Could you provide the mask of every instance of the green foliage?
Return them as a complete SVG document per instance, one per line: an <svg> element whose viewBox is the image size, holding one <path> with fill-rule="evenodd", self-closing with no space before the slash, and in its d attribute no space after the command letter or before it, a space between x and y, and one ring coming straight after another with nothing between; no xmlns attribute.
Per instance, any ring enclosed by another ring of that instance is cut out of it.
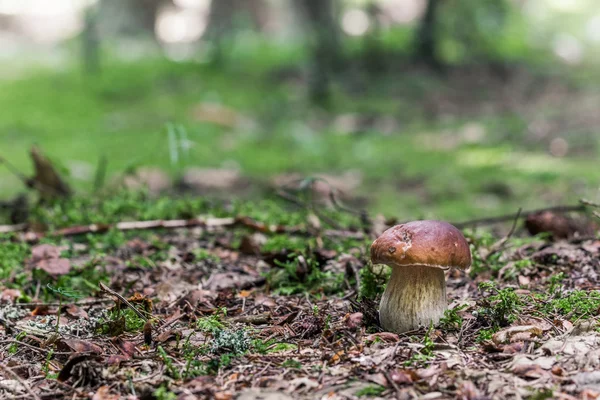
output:
<svg viewBox="0 0 600 400"><path fill-rule="evenodd" d="M193 252L195 259L200 261L205 260L213 261L215 262L219 262L220 258L213 254L212 254L205 249L201 248L198 248L193 250Z"/></svg>
<svg viewBox="0 0 600 400"><path fill-rule="evenodd" d="M162 360L167 370L168 375L175 379L180 379L180 375L179 368L175 366L172 359L168 356L166 352L163 348L162 346L158 346L157 351L159 356Z"/></svg>
<svg viewBox="0 0 600 400"><path fill-rule="evenodd" d="M281 268L270 270L266 276L268 284L275 292L283 295L287 295L304 292L330 294L338 292L342 290L344 286L344 273L337 273L321 270L316 260L312 258L308 258L300 254L290 254L285 262L275 260L275 264Z"/></svg>
<svg viewBox="0 0 600 400"><path fill-rule="evenodd" d="M355 396L360 397L375 397L379 396L385 391L385 387L378 385L370 385L358 390L355 394Z"/></svg>
<svg viewBox="0 0 600 400"><path fill-rule="evenodd" d="M294 369L301 369L302 367L302 363L296 360L292 359L287 359L282 363L282 367Z"/></svg>
<svg viewBox="0 0 600 400"><path fill-rule="evenodd" d="M590 318L598 315L598 310L600 310L600 291L595 290L593 291L575 290L565 295L559 295L556 291L554 294L557 298L552 299L542 305L542 309L545 313L558 314L569 317L572 320Z"/></svg>
<svg viewBox="0 0 600 400"><path fill-rule="evenodd" d="M479 330L478 335L476 339L477 342L482 342L491 340L495 331L495 329L483 329Z"/></svg>
<svg viewBox="0 0 600 400"><path fill-rule="evenodd" d="M300 252L304 251L312 244L306 239L299 237L292 236L288 234L282 234L278 235L269 236L266 242L261 249L265 253L272 252L276 253L281 251L296 252Z"/></svg>
<svg viewBox="0 0 600 400"><path fill-rule="evenodd" d="M141 318L132 310L128 308L121 309L117 306L110 308L106 313L104 317L98 322L98 329L100 333L115 336L119 335L124 332L141 332L146 322L145 320Z"/></svg>
<svg viewBox="0 0 600 400"><path fill-rule="evenodd" d="M383 293L391 274L391 269L387 268L381 268L381 273L379 274L374 273L371 265L367 265L359 271L360 278L359 299L365 298L373 300Z"/></svg>
<svg viewBox="0 0 600 400"><path fill-rule="evenodd" d="M495 283L491 282L483 282L478 285L480 290L484 296L481 302L482 306L478 312L480 316L484 318L496 329L506 326L515 321L523 304L522 301L512 288L499 289ZM485 295L486 292L490 294L486 298Z"/></svg>
<svg viewBox="0 0 600 400"><path fill-rule="evenodd" d="M0 281L11 286L8 287L21 287L25 281L26 275L23 271L22 267L26 258L30 255L31 249L29 245L20 241L12 241L12 235L0 235ZM12 277L12 285L9 281L9 277Z"/></svg>
<svg viewBox="0 0 600 400"><path fill-rule="evenodd" d="M562 289L562 283L565 277L565 276L564 272L560 272L557 274L553 274L550 278L550 285L548 289L549 296L552 297L558 297L561 295Z"/></svg>
<svg viewBox="0 0 600 400"><path fill-rule="evenodd" d="M202 332L213 333L213 334L224 329L225 329L225 325L220 321L220 316L217 314L201 318L196 321L196 328Z"/></svg>
<svg viewBox="0 0 600 400"><path fill-rule="evenodd" d="M427 334L423 337L422 341L423 347L418 350L413 352L410 359L404 362L404 366L411 366L418 365L433 359L435 357L434 352L435 344L431 337L431 334L433 329L433 325L431 325L428 330Z"/></svg>
<svg viewBox="0 0 600 400"><path fill-rule="evenodd" d="M54 349L51 348L46 355L45 361L42 367L42 371L46 376L49 380L48 376L50 375L50 363L54 356Z"/></svg>
<svg viewBox="0 0 600 400"><path fill-rule="evenodd" d="M154 397L158 400L175 400L177 399L177 395L169 390L166 386L162 385L154 391Z"/></svg>
<svg viewBox="0 0 600 400"><path fill-rule="evenodd" d="M458 312L466 308L468 305L462 305L451 309L447 309L444 314L444 317L441 318L439 324L442 329L449 331L455 331L460 330L463 322L462 316L458 315Z"/></svg>

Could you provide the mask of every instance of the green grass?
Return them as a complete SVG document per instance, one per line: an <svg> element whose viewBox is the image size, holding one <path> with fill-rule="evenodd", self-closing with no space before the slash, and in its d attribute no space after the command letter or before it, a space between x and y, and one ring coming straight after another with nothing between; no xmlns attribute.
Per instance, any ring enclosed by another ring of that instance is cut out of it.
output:
<svg viewBox="0 0 600 400"><path fill-rule="evenodd" d="M527 120L515 113L435 120L427 119L420 104L426 98L446 88L446 83L430 76L391 76L358 95L336 85L332 110L327 115L307 105L304 99L305 87L274 82L272 70L288 64L274 57L258 65L249 58L242 62L247 68L230 66L217 69L209 64L177 63L162 59L152 59L136 63L111 62L97 79L83 76L75 69L56 72L41 70L18 80L0 82L0 137L2 144L1 154L23 172L32 173L27 150L35 142L55 160L72 171L70 180L79 191L92 189L94 171L101 156L108 157L108 172L110 177L139 166L158 166L175 177L187 166L214 167L237 165L245 175L264 185L275 175L295 171L308 176L320 173L340 174L356 170L362 177L360 185L351 195L364 200L370 210L409 219L434 217L454 220L536 207L549 203L572 202L583 196L594 197L600 176L593 157L552 158L542 145L532 146L527 139ZM198 103L218 101L255 121L252 125L229 129L194 120L190 111ZM359 134L342 134L334 122L336 117L348 113L394 118L401 123L386 136L372 127ZM172 164L169 157L167 127L172 123L183 128L192 144L188 156ZM23 189L20 182L0 165L0 190L5 197ZM465 129L474 123L484 131L485 139L473 142L465 139ZM416 80L421 84L406 91ZM448 147L440 146L441 141L448 141Z"/></svg>

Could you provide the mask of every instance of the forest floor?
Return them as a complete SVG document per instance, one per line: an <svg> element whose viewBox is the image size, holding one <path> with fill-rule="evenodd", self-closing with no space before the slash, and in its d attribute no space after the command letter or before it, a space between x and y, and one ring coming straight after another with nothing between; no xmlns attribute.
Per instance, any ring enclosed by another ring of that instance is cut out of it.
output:
<svg viewBox="0 0 600 400"><path fill-rule="evenodd" d="M429 399L597 399L600 395L600 290L600 240L595 235L580 235L557 222L544 227L555 234L529 235L520 220L510 238L506 228L489 230L472 226L463 227L473 255L473 264L469 272L448 271L447 280L449 310L440 325L400 335L382 331L377 321L377 304L389 272L370 264L368 250L372 239L395 221L357 216L344 210L302 206L274 201L229 204L217 207L202 200L148 199L127 194L109 201L77 200L36 210L31 219L38 223L0 238L0 398L27 399L233 399L358 399L362 398ZM177 218L189 227L174 229L152 229L134 221ZM74 228L98 221L120 225ZM553 214L551 221L565 221Z"/></svg>

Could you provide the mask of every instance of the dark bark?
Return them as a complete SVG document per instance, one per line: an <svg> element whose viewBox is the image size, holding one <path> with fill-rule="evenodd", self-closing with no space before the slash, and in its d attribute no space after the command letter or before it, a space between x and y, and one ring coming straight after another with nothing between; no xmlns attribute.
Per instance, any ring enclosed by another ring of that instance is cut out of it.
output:
<svg viewBox="0 0 600 400"><path fill-rule="evenodd" d="M332 74L340 69L341 61L339 39L339 29L335 13L335 0L301 0L301 11L305 17L306 23L310 36L312 59L311 77L309 90L311 99L316 102L324 105L328 102L330 89L329 88Z"/></svg>
<svg viewBox="0 0 600 400"><path fill-rule="evenodd" d="M429 0L423 17L417 31L417 36L415 42L415 55L416 59L437 70L441 70L443 66L443 62L441 61L437 52L437 27L439 8L442 0Z"/></svg>
<svg viewBox="0 0 600 400"><path fill-rule="evenodd" d="M268 9L263 0L212 0L209 15L209 23L206 31L205 38L212 42L214 49L213 59L217 62L222 59L223 53L223 42L230 36L234 34L239 27L238 22L248 23L252 29L259 30L266 24L268 17Z"/></svg>
<svg viewBox="0 0 600 400"><path fill-rule="evenodd" d="M98 27L102 36L154 36L154 30L156 18L161 6L172 3L172 0L100 0L98 11Z"/></svg>

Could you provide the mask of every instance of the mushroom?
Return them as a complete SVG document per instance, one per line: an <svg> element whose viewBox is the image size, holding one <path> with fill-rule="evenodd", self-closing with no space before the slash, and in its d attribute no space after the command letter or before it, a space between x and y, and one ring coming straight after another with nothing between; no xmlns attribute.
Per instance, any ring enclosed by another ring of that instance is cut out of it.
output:
<svg viewBox="0 0 600 400"><path fill-rule="evenodd" d="M392 268L392 273L381 300L379 314L381 326L391 332L401 333L438 323L447 308L444 270L451 268L468 269L471 264L471 253L467 241L459 230L447 222L428 220L420 220L397 225L388 229L372 243L370 251L373 264L386 264Z"/></svg>

